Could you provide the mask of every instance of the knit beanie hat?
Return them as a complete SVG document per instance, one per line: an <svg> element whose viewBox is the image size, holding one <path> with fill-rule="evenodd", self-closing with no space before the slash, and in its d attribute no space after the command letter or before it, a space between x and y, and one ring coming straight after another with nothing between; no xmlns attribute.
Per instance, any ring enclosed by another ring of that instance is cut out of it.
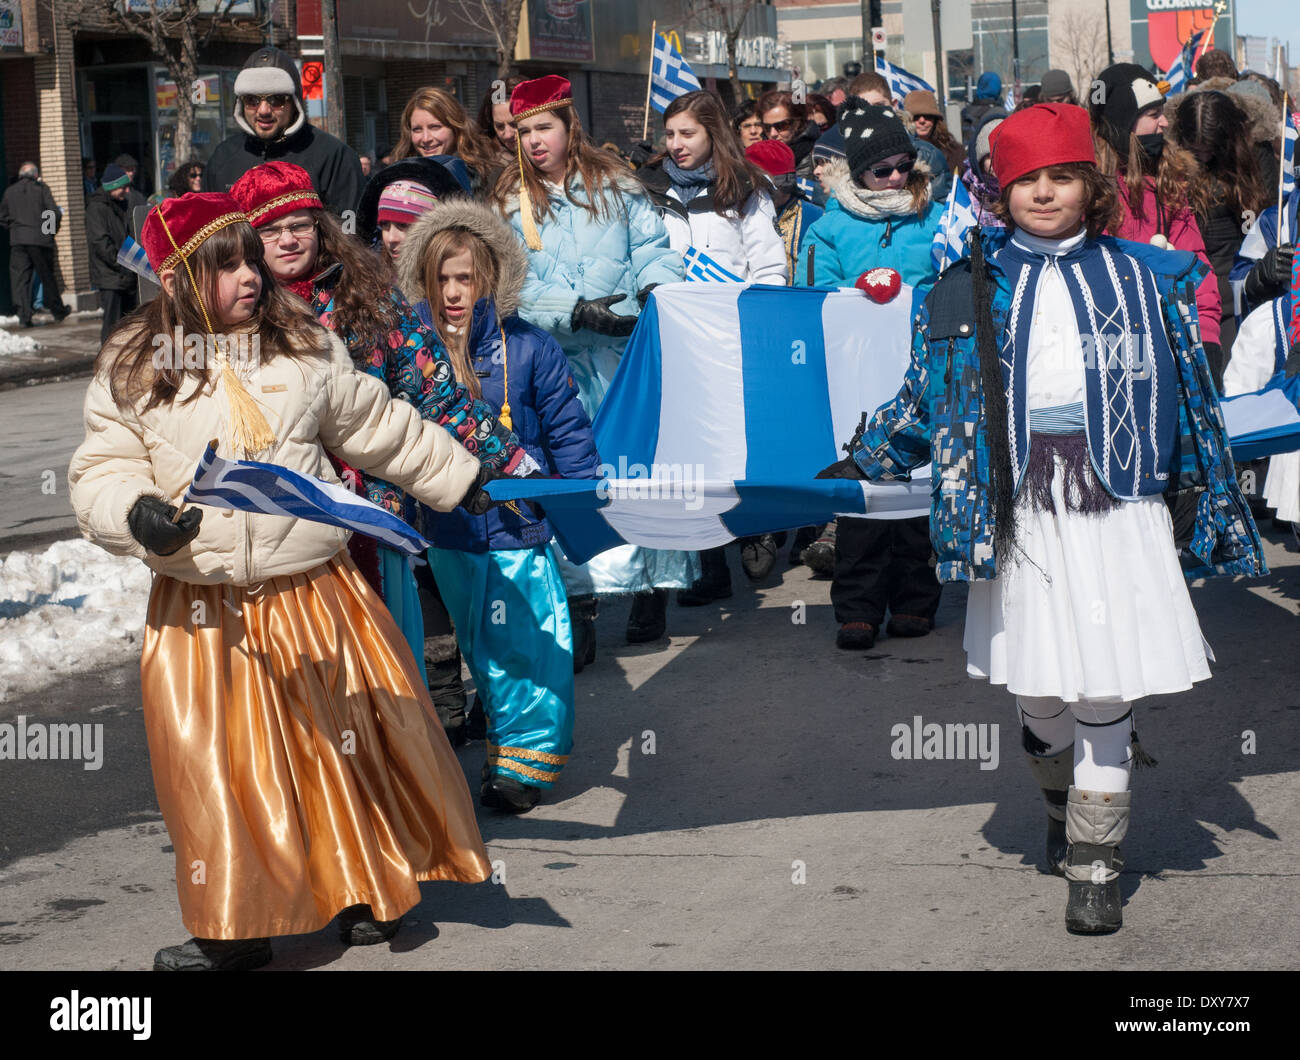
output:
<svg viewBox="0 0 1300 1060"><path fill-rule="evenodd" d="M991 152L991 136L994 130L1001 121L1006 119L1007 115L1000 107L987 112L979 127L974 141L971 155L973 168L980 172L980 164Z"/></svg>
<svg viewBox="0 0 1300 1060"><path fill-rule="evenodd" d="M1141 112L1155 105L1163 105L1164 98L1156 82L1143 67L1132 63L1117 63L1102 71L1089 94L1089 111L1094 128L1123 159L1128 155L1129 137ZM1099 83L1101 91L1095 89Z"/></svg>
<svg viewBox="0 0 1300 1060"><path fill-rule="evenodd" d="M841 115L839 125L845 139L847 159L852 177L857 180L874 164L898 154L908 154L915 159L917 151L901 119L891 107L873 106L853 98Z"/></svg>
<svg viewBox="0 0 1300 1060"><path fill-rule="evenodd" d="M975 99L996 99L1001 95L1002 85L1000 76L995 71L986 71L978 78L975 94Z"/></svg>
<svg viewBox="0 0 1300 1060"><path fill-rule="evenodd" d="M1039 98L1045 101L1050 101L1050 97L1070 94L1074 92L1074 87L1068 73L1060 69L1052 69L1043 74L1040 86Z"/></svg>
<svg viewBox="0 0 1300 1060"><path fill-rule="evenodd" d="M399 180L388 184L381 193L378 204L377 219L378 223L393 222L403 224L410 224L434 205L439 200L431 189L415 181Z"/></svg>
<svg viewBox="0 0 1300 1060"><path fill-rule="evenodd" d="M790 146L779 140L762 140L749 146L745 152L747 158L765 172L772 176L782 176L793 173L797 167L794 153Z"/></svg>
<svg viewBox="0 0 1300 1060"><path fill-rule="evenodd" d="M846 158L846 143L843 134L837 125L832 125L827 128L818 139L811 153L814 160L822 159L831 161Z"/></svg>
<svg viewBox="0 0 1300 1060"><path fill-rule="evenodd" d="M124 169L116 163L111 163L105 168L101 182L101 187L105 190L110 191L129 186L131 182L130 178Z"/></svg>

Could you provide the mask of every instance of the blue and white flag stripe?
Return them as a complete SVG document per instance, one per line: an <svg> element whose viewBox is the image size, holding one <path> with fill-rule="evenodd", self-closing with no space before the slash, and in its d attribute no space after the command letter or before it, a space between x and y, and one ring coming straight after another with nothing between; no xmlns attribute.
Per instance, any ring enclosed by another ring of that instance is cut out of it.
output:
<svg viewBox="0 0 1300 1060"><path fill-rule="evenodd" d="M1168 95L1173 96L1185 91L1193 75L1193 70L1196 54L1200 47L1206 30L1202 29L1194 34L1184 46L1166 74L1165 80L1170 84Z"/></svg>
<svg viewBox="0 0 1300 1060"><path fill-rule="evenodd" d="M926 91L933 94L935 90L931 84L904 69L889 62L878 53L876 59L876 70L885 77L889 84L892 98L896 104L901 105L907 94L913 91Z"/></svg>
<svg viewBox="0 0 1300 1060"><path fill-rule="evenodd" d="M1283 201L1295 190L1296 184L1295 168L1297 139L1300 134L1296 125L1297 115L1287 112L1283 117L1283 144L1281 158L1281 186ZM1283 209L1279 218L1279 243L1289 243L1293 240L1290 230L1290 209Z"/></svg>
<svg viewBox="0 0 1300 1060"><path fill-rule="evenodd" d="M966 252L965 245L967 234L976 221L976 217L968 188L961 179L955 178L953 182L942 219L932 241L931 254L936 270L942 272L948 265L963 258Z"/></svg>
<svg viewBox="0 0 1300 1060"><path fill-rule="evenodd" d="M701 83L673 44L661 34L656 32L652 60L651 93L651 105L661 115L675 98L690 92L701 90Z"/></svg>
<svg viewBox="0 0 1300 1060"><path fill-rule="evenodd" d="M682 254L688 280L697 281L739 283L743 282L743 278L731 272L696 247L691 246Z"/></svg>
<svg viewBox="0 0 1300 1060"><path fill-rule="evenodd" d="M144 248L128 234L119 250L116 259L118 264L154 283L158 282L155 273L150 265Z"/></svg>
<svg viewBox="0 0 1300 1060"><path fill-rule="evenodd" d="M399 518L384 509L336 484L329 483L278 465L221 458L210 443L184 496L184 501L266 515L300 518L335 526L375 538L382 544L411 556L421 556L431 544Z"/></svg>

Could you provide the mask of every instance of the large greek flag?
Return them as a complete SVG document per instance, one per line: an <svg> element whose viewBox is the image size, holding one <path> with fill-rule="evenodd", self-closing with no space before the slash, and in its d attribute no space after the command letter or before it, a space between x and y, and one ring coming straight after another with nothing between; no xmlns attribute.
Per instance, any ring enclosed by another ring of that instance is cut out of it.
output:
<svg viewBox="0 0 1300 1060"><path fill-rule="evenodd" d="M342 487L274 464L224 459L216 455L215 443L210 443L184 496L184 501L254 513L300 518L336 526L373 537L383 544L412 556L421 556L430 544L395 515Z"/></svg>
<svg viewBox="0 0 1300 1060"><path fill-rule="evenodd" d="M877 52L876 63L876 70L885 77L889 84L893 101L900 107L907 94L913 91L926 91L934 94L935 88L923 79L889 62Z"/></svg>
<svg viewBox="0 0 1300 1060"><path fill-rule="evenodd" d="M1184 46L1164 77L1170 84L1168 95L1173 96L1185 91L1193 76L1195 59L1207 29L1202 29L1194 34Z"/></svg>
<svg viewBox="0 0 1300 1060"><path fill-rule="evenodd" d="M839 446L852 436L862 414L895 397L910 360L912 292L906 285L892 302L878 306L857 290L686 282L657 286L649 299L594 423L596 442L609 479L601 482L499 480L488 487L494 498L538 498L544 506L567 557L577 563L624 542L658 548L694 550L719 545L740 536L825 522L839 513L899 518L928 514L930 497L929 469L921 469L913 481L873 484L849 480L815 480L816 472L844 455Z"/></svg>
<svg viewBox="0 0 1300 1060"><path fill-rule="evenodd" d="M652 60L651 93L651 105L661 115L674 99L689 92L701 90L701 83L673 44L662 35L656 32Z"/></svg>
<svg viewBox="0 0 1300 1060"><path fill-rule="evenodd" d="M965 243L967 234L977 221L968 188L961 178L955 176L940 224L932 240L931 252L932 260L937 271L942 272L948 265L963 258L966 252Z"/></svg>

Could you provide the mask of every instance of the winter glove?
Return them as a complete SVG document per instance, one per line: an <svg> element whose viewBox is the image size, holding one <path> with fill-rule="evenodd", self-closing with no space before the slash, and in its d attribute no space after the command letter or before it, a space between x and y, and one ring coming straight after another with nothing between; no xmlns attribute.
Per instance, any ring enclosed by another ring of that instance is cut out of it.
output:
<svg viewBox="0 0 1300 1060"><path fill-rule="evenodd" d="M1252 306L1258 306L1285 293L1290 285L1295 248L1293 244L1286 244L1269 249L1248 274L1244 283L1244 293Z"/></svg>
<svg viewBox="0 0 1300 1060"><path fill-rule="evenodd" d="M483 516L492 508L508 502L496 501L489 496L484 487L491 481L512 477L480 464L478 475L458 505L470 514L476 516Z"/></svg>
<svg viewBox="0 0 1300 1060"><path fill-rule="evenodd" d="M155 497L146 495L139 498L132 507L127 517L128 528L133 537L147 550L157 555L168 556L178 551L197 536L202 518L202 509L194 507L185 510L178 521L173 522L177 509Z"/></svg>
<svg viewBox="0 0 1300 1060"><path fill-rule="evenodd" d="M644 287L638 292L637 297L640 306L644 309L650 293L659 285L656 283L650 283Z"/></svg>
<svg viewBox="0 0 1300 1060"><path fill-rule="evenodd" d="M628 154L630 163L634 169L639 169L645 166L655 154L654 144L650 140L633 141Z"/></svg>
<svg viewBox="0 0 1300 1060"><path fill-rule="evenodd" d="M614 313L609 307L613 304L625 300L627 295L615 294L593 300L579 299L574 309L571 319L571 329L575 332L586 328L601 334L617 337L627 337L634 330L637 318Z"/></svg>
<svg viewBox="0 0 1300 1060"><path fill-rule="evenodd" d="M861 469L851 457L847 457L830 465L817 473L815 479L833 479L837 478L859 480L865 480L866 476Z"/></svg>

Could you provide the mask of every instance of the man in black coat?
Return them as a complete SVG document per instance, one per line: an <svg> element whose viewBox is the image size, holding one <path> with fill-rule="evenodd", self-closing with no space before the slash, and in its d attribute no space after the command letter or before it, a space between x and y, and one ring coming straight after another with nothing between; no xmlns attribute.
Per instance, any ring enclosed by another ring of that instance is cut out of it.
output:
<svg viewBox="0 0 1300 1060"><path fill-rule="evenodd" d="M100 188L91 196L86 209L86 223L89 246L91 283L98 289L103 313L101 344L106 340L123 315L134 310L138 303L137 284L132 272L117 263L117 254L129 232L131 178L117 163L106 166Z"/></svg>
<svg viewBox="0 0 1300 1060"><path fill-rule="evenodd" d="M203 191L227 191L247 170L271 160L290 162L305 169L326 206L336 214L356 210L364 184L360 161L355 151L338 139L316 128L307 121L299 73L291 57L275 47L263 47L249 58L235 81L235 121L241 130L218 145L203 171L202 184Z"/></svg>
<svg viewBox="0 0 1300 1060"><path fill-rule="evenodd" d="M32 162L24 162L19 171L19 179L6 190L0 201L0 223L8 228L10 247L10 279L20 327L31 328L33 312L31 278L34 271L39 277L46 306L58 321L62 321L71 311L63 302L54 267L54 236L60 226L62 212L55 203L48 187L40 180L38 167Z"/></svg>

